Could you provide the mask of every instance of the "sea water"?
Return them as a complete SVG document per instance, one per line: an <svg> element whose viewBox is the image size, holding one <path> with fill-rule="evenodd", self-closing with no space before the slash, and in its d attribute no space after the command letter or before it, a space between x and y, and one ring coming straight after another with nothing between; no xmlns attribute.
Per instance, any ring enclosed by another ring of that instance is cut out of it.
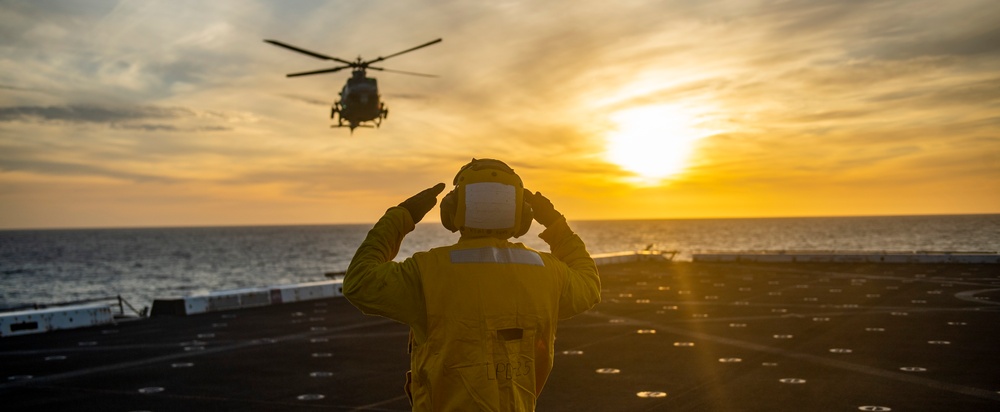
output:
<svg viewBox="0 0 1000 412"><path fill-rule="evenodd" d="M320 225L316 226L284 226L0 231L0 308L83 300L120 295L137 307L150 305L153 299L184 296L208 291L325 280L324 273L344 271L371 225ZM679 251L678 260L689 260L692 253L703 251L779 250L898 251L1000 251L1000 215L721 219L603 221L572 221L571 226L578 232L592 254L647 249ZM404 239L397 261L418 251L454 243L459 237L434 223L422 223ZM536 236L543 229L535 224L528 234L516 240L546 252L549 247Z"/></svg>

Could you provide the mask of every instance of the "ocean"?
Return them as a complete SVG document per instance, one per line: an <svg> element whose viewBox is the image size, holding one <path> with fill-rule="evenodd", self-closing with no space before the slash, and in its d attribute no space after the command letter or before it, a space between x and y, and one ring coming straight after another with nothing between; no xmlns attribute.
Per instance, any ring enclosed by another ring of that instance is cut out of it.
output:
<svg viewBox="0 0 1000 412"><path fill-rule="evenodd" d="M211 291L325 280L324 273L344 271L371 225L346 225L43 230L0 230L0 309L35 304L50 304L120 295L136 307L149 306L154 299L182 296ZM937 216L642 220L618 221L570 221L571 225L581 236L592 254L647 249L678 251L677 260L690 260L692 253L705 251L776 250L904 251L1000 251L1000 215ZM424 249L453 243L459 238L436 223L421 223L404 241L397 261ZM536 223L528 234L516 240L546 252L549 247L536 236L543 229Z"/></svg>

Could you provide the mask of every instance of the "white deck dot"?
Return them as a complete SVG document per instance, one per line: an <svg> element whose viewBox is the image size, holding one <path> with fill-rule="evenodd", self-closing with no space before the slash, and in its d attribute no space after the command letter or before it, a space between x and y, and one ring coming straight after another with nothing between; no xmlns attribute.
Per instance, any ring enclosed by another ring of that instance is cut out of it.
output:
<svg viewBox="0 0 1000 412"><path fill-rule="evenodd" d="M298 396L297 399L300 400L308 401L313 400L320 400L325 398L325 395L319 394L304 394Z"/></svg>

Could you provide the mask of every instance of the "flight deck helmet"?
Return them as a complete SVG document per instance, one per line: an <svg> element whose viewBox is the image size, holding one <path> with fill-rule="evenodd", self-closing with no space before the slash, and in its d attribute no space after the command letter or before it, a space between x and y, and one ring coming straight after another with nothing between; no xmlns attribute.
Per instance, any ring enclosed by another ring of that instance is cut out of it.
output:
<svg viewBox="0 0 1000 412"><path fill-rule="evenodd" d="M493 159L474 159L460 169L453 181L455 188L442 198L440 207L442 225L453 232L460 231L463 236L480 237L490 236L503 239L522 236L529 230L533 216L531 207L524 199L523 184L519 176L504 162Z"/></svg>

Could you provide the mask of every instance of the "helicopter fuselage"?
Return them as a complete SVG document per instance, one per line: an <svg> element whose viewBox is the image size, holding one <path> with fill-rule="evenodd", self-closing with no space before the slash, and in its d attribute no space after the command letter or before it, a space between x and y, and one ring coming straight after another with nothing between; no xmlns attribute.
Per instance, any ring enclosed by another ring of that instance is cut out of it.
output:
<svg viewBox="0 0 1000 412"><path fill-rule="evenodd" d="M359 123L367 121L373 121L382 117L383 109L378 91L376 79L357 74L349 79L342 89L340 96L339 106L340 116L345 120L351 123Z"/></svg>
<svg viewBox="0 0 1000 412"><path fill-rule="evenodd" d="M287 74L286 77L294 77L337 72L348 68L352 69L352 75L340 92L340 100L334 103L331 112L331 118L336 120L337 124L330 127L349 127L352 131L358 127L379 127L383 119L387 118L388 110L380 100L376 79L367 77L365 73L367 69L428 77L437 77L433 75L387 69L370 65L399 55L407 53L441 42L440 38L412 48L370 60L364 60L359 56L356 61L350 61L300 48L292 45L275 40L263 40L267 43L324 60L332 60L342 64L332 68ZM374 125L366 124L371 121Z"/></svg>

